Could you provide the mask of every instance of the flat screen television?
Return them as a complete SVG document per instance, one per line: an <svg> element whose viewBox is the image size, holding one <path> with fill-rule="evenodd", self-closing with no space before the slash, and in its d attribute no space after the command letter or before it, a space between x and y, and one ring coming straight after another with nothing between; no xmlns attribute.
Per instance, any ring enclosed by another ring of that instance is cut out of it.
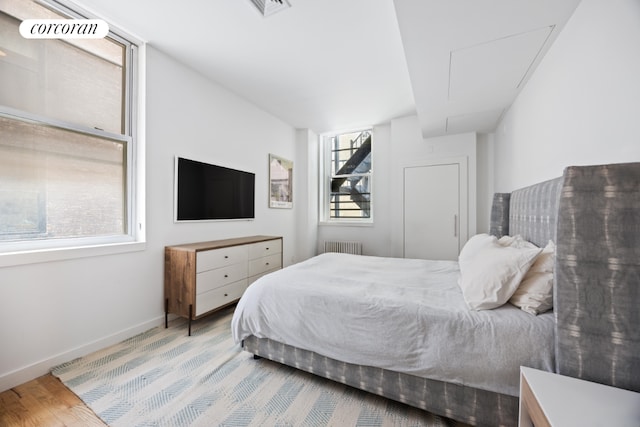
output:
<svg viewBox="0 0 640 427"><path fill-rule="evenodd" d="M255 218L255 174L243 171L196 161L176 156L175 167L175 221L182 221L250 219Z"/></svg>

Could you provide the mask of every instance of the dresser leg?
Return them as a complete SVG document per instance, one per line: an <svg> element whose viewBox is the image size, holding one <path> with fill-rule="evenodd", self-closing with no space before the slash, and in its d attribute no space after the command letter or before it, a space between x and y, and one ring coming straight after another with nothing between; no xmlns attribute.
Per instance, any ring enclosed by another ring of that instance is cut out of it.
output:
<svg viewBox="0 0 640 427"><path fill-rule="evenodd" d="M169 300L167 297L165 300L165 329L168 328L168 314Z"/></svg>
<svg viewBox="0 0 640 427"><path fill-rule="evenodd" d="M191 331L192 313L193 307L191 303L189 306L189 311L188 328L188 336L191 336Z"/></svg>

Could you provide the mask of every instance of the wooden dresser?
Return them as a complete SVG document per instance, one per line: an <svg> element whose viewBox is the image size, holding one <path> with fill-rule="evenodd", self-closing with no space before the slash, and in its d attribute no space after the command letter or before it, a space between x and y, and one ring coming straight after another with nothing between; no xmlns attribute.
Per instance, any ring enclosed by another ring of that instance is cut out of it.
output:
<svg viewBox="0 0 640 427"><path fill-rule="evenodd" d="M261 276L278 269L282 268L282 237L272 236L250 236L239 238L185 244L165 247L164 293L165 297L165 327L168 327L168 314L172 313L189 319L189 336L191 333L191 321L211 313L239 300L247 287Z"/></svg>

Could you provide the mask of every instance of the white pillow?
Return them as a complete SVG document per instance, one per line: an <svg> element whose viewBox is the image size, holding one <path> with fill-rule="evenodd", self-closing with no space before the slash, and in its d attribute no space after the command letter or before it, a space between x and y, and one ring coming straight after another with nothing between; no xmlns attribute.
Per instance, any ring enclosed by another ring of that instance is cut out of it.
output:
<svg viewBox="0 0 640 427"><path fill-rule="evenodd" d="M491 309L501 306L509 300L525 275L541 251L541 248L519 248L501 245L493 235L493 239L480 235L481 237L470 239L461 252L459 258L459 266L461 274L459 282L465 301L470 309L478 310Z"/></svg>
<svg viewBox="0 0 640 427"><path fill-rule="evenodd" d="M482 250L488 243L497 241L497 238L498 237L484 233L482 234L477 234L473 236L466 242L461 251L459 255L459 259L468 259L472 258L475 254Z"/></svg>
<svg viewBox="0 0 640 427"><path fill-rule="evenodd" d="M522 239L520 235L511 236L507 235L504 235L498 239L498 243L499 243L504 246L517 246L518 239Z"/></svg>
<svg viewBox="0 0 640 427"><path fill-rule="evenodd" d="M509 301L512 304L531 314L536 315L547 311L553 307L553 288L555 253L555 245L553 241L549 241L525 276L517 289Z"/></svg>
<svg viewBox="0 0 640 427"><path fill-rule="evenodd" d="M509 236L505 235L498 239L498 243L504 246L509 246L517 248L538 248L537 246L530 242L524 239L521 235Z"/></svg>

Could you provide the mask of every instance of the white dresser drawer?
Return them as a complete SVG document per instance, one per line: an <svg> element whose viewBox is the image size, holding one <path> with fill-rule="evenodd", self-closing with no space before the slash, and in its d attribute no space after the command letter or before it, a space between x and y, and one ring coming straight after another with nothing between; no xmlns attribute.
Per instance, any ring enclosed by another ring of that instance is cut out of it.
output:
<svg viewBox="0 0 640 427"><path fill-rule="evenodd" d="M249 276L253 276L272 270L277 269L281 267L281 254L279 253L256 259L249 260Z"/></svg>
<svg viewBox="0 0 640 427"><path fill-rule="evenodd" d="M239 300L249 283L263 275L282 268L282 238L278 236L257 235L219 240L197 242L165 247L165 265L164 284L165 306L165 327L168 323L168 315L172 313L189 319L189 332L192 321Z"/></svg>
<svg viewBox="0 0 640 427"><path fill-rule="evenodd" d="M248 274L247 263L240 263L205 271L197 274L196 277L196 294L200 294L236 281L246 278Z"/></svg>
<svg viewBox="0 0 640 427"><path fill-rule="evenodd" d="M244 279L239 281L214 289L196 296L196 300L195 315L197 316L234 301L240 298L244 292L247 286L247 280Z"/></svg>
<svg viewBox="0 0 640 427"><path fill-rule="evenodd" d="M261 258L272 254L281 253L282 251L282 244L280 239L279 239L255 243L248 245L249 249L249 259Z"/></svg>
<svg viewBox="0 0 640 427"><path fill-rule="evenodd" d="M248 250L246 245L244 246L236 246L225 248L196 252L196 271L197 273L233 264L246 262L248 258Z"/></svg>

